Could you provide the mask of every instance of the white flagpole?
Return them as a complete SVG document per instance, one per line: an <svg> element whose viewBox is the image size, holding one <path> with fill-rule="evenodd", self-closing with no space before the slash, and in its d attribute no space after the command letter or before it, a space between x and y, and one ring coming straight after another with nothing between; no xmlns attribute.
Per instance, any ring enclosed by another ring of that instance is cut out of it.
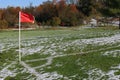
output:
<svg viewBox="0 0 120 80"><path fill-rule="evenodd" d="M21 21L20 23L21 20L21 16L20 18L21 12L19 10L19 62L21 62Z"/></svg>

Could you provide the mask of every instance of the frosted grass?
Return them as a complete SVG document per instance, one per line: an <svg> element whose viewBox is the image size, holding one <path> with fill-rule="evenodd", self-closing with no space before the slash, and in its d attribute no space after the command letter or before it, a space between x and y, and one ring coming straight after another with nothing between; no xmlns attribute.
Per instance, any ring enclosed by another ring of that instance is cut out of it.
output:
<svg viewBox="0 0 120 80"><path fill-rule="evenodd" d="M46 63L41 66L37 66L33 68L27 67L31 72L30 72L32 75L32 69L33 71L37 68L41 68L48 65L52 64L53 57L66 56L68 56L64 54L70 54L66 52L70 50L75 51L79 50L80 54L86 47L86 46L90 44L94 46L95 45L97 46L106 45L118 43L120 42L120 36L119 32L112 33L108 32L104 33L106 32L97 33L96 35L96 32L90 33L84 33L78 34L76 31L74 34L72 32L70 33L63 34L65 33L60 34L44 35L44 34L40 36L39 35L33 36L32 35L28 37L23 36L21 43L21 49L22 57L33 54L37 53L42 54L50 54L50 57L45 58L48 59L47 63ZM118 69L116 70L111 70L108 72L107 73L102 71L102 70L96 68L88 71L89 77L89 79L100 79L105 76L109 76L109 79L119 79L120 77L120 75L115 75L114 73L118 71L120 69L120 65L118 63L118 66L114 67L110 67L113 69ZM18 51L18 39L14 38L13 39L3 38L5 39L0 39L0 53L1 53L8 50L13 49L16 51ZM36 72L42 76L38 77L38 80L40 79L45 80L50 80L63 78L63 75L56 72L48 73L40 73ZM0 77L3 76L4 76L3 79L8 76L13 76L17 75L13 72L12 72L6 68L6 69L4 68L1 72ZM120 51L119 50L116 50L112 51L108 51L103 54L104 56L108 56L119 57L120 55L119 56ZM68 77L64 77L65 80L69 79ZM59 64L55 66L64 66ZM36 73L34 74L37 75Z"/></svg>

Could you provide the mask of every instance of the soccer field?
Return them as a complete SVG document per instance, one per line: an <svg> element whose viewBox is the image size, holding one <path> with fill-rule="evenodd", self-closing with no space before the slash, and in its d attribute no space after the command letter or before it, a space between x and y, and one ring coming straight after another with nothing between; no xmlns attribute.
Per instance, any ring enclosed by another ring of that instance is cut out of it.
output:
<svg viewBox="0 0 120 80"><path fill-rule="evenodd" d="M18 31L0 31L0 80L103 80L119 80L120 78L120 30L113 29L97 28L82 28L80 29L75 29L55 30L36 30L22 31L21 38L21 47L22 61L20 64L18 61Z"/></svg>

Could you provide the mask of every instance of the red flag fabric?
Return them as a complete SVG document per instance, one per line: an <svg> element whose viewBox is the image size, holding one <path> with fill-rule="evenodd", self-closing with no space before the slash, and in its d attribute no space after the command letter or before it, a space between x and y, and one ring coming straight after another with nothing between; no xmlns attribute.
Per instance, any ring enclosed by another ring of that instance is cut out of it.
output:
<svg viewBox="0 0 120 80"><path fill-rule="evenodd" d="M34 16L30 14L24 12L20 12L20 22L27 22L34 23Z"/></svg>

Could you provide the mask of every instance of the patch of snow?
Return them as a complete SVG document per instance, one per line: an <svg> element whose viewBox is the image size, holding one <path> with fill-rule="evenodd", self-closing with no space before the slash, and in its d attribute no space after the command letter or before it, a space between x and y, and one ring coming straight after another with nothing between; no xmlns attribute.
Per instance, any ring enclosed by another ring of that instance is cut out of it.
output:
<svg viewBox="0 0 120 80"><path fill-rule="evenodd" d="M107 72L103 72L103 71L97 68L93 69L88 71L88 75L89 75L88 79L92 80L96 79L94 80L99 80L103 77L108 76L108 78L106 79L111 80L119 80L120 79L120 75L115 75L115 71L116 72L120 70L120 63L119 65L115 67L111 67L111 70Z"/></svg>
<svg viewBox="0 0 120 80"><path fill-rule="evenodd" d="M120 34L119 34L109 37L96 38L86 39L77 40L72 43L76 43L77 44L82 42L84 44L93 44L102 45L114 43L120 42Z"/></svg>
<svg viewBox="0 0 120 80"><path fill-rule="evenodd" d="M3 44L1 42L0 47L0 52L1 54L4 48Z"/></svg>
<svg viewBox="0 0 120 80"><path fill-rule="evenodd" d="M63 78L63 75L58 74L57 72L47 73L40 73L36 72L36 70L35 69L30 67L30 66L23 62L20 63L23 65L27 70L28 68L29 73L34 74L36 76L36 80L51 80ZM69 78L68 77L68 79L69 79Z"/></svg>
<svg viewBox="0 0 120 80"><path fill-rule="evenodd" d="M11 71L7 69L12 66L12 65L16 63L14 62L9 65L3 68L0 72L0 80L4 80L6 77L11 76L13 77L17 74L13 72L15 71Z"/></svg>
<svg viewBox="0 0 120 80"><path fill-rule="evenodd" d="M89 76L88 79L92 80L96 79L94 80L100 80L105 74L105 73L101 71L103 70L100 70L96 68L96 69L89 70L88 73Z"/></svg>
<svg viewBox="0 0 120 80"><path fill-rule="evenodd" d="M66 51L70 49L73 49L75 51L76 49L81 51L82 53L82 50L87 46L85 45L90 44L94 45L94 44L98 45L102 45L114 43L120 42L120 34L116 34L116 35L109 37L96 38L86 39L81 39L73 41L66 41L68 42L59 41L59 39L62 40L64 40L62 36L62 39L58 37L55 37L55 39L50 38L32 39L31 41L27 40L21 42L23 42L22 45L24 48L21 49L21 51L23 54L27 54L27 55L42 51L42 54L46 54L57 55L61 54ZM42 43L42 47L41 45ZM32 46L34 47L31 47Z"/></svg>
<svg viewBox="0 0 120 80"><path fill-rule="evenodd" d="M22 48L21 51L22 55L27 55L32 54L38 52L44 48L44 46L38 46L40 47L30 48L26 49L28 48Z"/></svg>
<svg viewBox="0 0 120 80"><path fill-rule="evenodd" d="M119 65L115 67L110 67L116 69L120 69L120 63Z"/></svg>
<svg viewBox="0 0 120 80"><path fill-rule="evenodd" d="M120 69L120 63L119 65L115 67L112 67L110 68L114 70L111 70L106 74L109 75L109 80L119 80L120 79L120 75L115 75L115 72L118 72Z"/></svg>
<svg viewBox="0 0 120 80"><path fill-rule="evenodd" d="M120 50L116 50L112 51L108 51L103 54L105 56L109 56L116 57L120 57Z"/></svg>
<svg viewBox="0 0 120 80"><path fill-rule="evenodd" d="M19 45L13 40L13 43L12 41L8 41L8 43L5 39L6 42L4 42L0 43L0 53L2 53L4 51L10 50L11 48L15 48Z"/></svg>
<svg viewBox="0 0 120 80"><path fill-rule="evenodd" d="M62 76L64 75L61 75L56 72L51 72L53 73L45 73L41 74L42 78L38 79L36 80L40 80L40 79L45 80L55 80L56 78L56 80L64 77Z"/></svg>
<svg viewBox="0 0 120 80"><path fill-rule="evenodd" d="M52 64L53 57L48 57L47 59L47 63L44 64L40 66L34 67L35 69L45 67L51 64Z"/></svg>

